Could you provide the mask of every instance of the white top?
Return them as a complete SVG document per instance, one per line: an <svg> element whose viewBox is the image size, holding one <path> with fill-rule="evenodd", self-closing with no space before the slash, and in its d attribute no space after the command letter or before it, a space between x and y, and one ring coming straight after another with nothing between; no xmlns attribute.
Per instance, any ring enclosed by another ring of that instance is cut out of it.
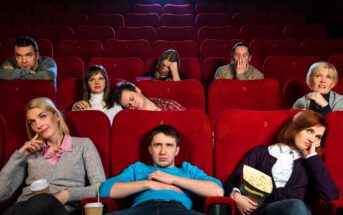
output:
<svg viewBox="0 0 343 215"><path fill-rule="evenodd" d="M106 105L105 101L103 99L104 93L96 94L92 94L91 92L90 96L90 100L88 101L90 105L90 110L97 110L101 111L105 113L109 119L111 124L115 116L118 112L122 110L122 107L119 105L115 103L114 102L114 106L112 108L108 109L105 107ZM72 110L77 110L75 103L73 106Z"/></svg>
<svg viewBox="0 0 343 215"><path fill-rule="evenodd" d="M292 149L288 146L284 144L275 144L268 147L269 154L274 157L278 159L272 168L272 174L275 184L276 188L283 187L285 186L291 175L293 170L293 164L294 160L301 158L302 158L302 154L297 150Z"/></svg>

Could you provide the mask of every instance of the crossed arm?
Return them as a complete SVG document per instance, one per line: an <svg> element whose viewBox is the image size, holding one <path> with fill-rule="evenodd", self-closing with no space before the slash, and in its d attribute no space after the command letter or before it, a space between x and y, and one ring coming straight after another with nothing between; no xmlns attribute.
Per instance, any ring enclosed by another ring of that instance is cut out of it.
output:
<svg viewBox="0 0 343 215"><path fill-rule="evenodd" d="M135 193L150 189L153 190L173 190L177 192L183 192L182 189L188 190L200 196L206 197L209 196L223 196L224 192L222 188L217 184L213 181L207 180L199 180L182 177L169 174L159 170L157 170L149 175L146 180L131 182L116 182L112 187L109 195L113 198L123 198L131 195Z"/></svg>

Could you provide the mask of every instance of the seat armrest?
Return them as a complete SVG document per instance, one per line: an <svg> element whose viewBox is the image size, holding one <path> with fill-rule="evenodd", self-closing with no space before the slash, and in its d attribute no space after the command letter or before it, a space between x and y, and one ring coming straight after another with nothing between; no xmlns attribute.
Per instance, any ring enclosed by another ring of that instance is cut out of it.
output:
<svg viewBox="0 0 343 215"><path fill-rule="evenodd" d="M313 210L319 214L335 215L342 214L343 214L343 200L333 200L335 201L331 201L325 202L323 201L317 204L313 207ZM339 212L341 213L338 213Z"/></svg>
<svg viewBox="0 0 343 215"><path fill-rule="evenodd" d="M235 213L235 204L233 200L229 197L207 197L204 202L204 210L206 214L213 215L226 214L230 214L234 215Z"/></svg>

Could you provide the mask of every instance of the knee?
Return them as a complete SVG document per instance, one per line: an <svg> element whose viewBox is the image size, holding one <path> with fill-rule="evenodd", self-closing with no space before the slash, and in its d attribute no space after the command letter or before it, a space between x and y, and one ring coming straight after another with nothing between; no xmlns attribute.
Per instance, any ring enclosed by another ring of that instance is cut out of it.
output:
<svg viewBox="0 0 343 215"><path fill-rule="evenodd" d="M35 196L31 197L31 200L35 202L44 203L44 205L53 205L60 202L53 196L53 195L45 193L41 193L43 194L39 194Z"/></svg>
<svg viewBox="0 0 343 215"><path fill-rule="evenodd" d="M305 215L310 214L309 211L309 210L306 205L302 200L294 199L290 199L286 201L288 201L288 206L289 210L295 212L295 214L303 214Z"/></svg>

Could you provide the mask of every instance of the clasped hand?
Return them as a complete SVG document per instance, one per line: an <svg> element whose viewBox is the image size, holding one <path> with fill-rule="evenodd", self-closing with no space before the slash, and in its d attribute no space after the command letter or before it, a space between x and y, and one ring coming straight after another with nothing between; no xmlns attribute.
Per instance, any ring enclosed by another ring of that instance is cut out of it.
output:
<svg viewBox="0 0 343 215"><path fill-rule="evenodd" d="M174 183L176 176L174 176L172 175L159 170L157 170L149 175L148 178L147 178L150 183L149 184L149 188L153 190L172 190L181 193L183 193L183 191L178 187L174 185Z"/></svg>

